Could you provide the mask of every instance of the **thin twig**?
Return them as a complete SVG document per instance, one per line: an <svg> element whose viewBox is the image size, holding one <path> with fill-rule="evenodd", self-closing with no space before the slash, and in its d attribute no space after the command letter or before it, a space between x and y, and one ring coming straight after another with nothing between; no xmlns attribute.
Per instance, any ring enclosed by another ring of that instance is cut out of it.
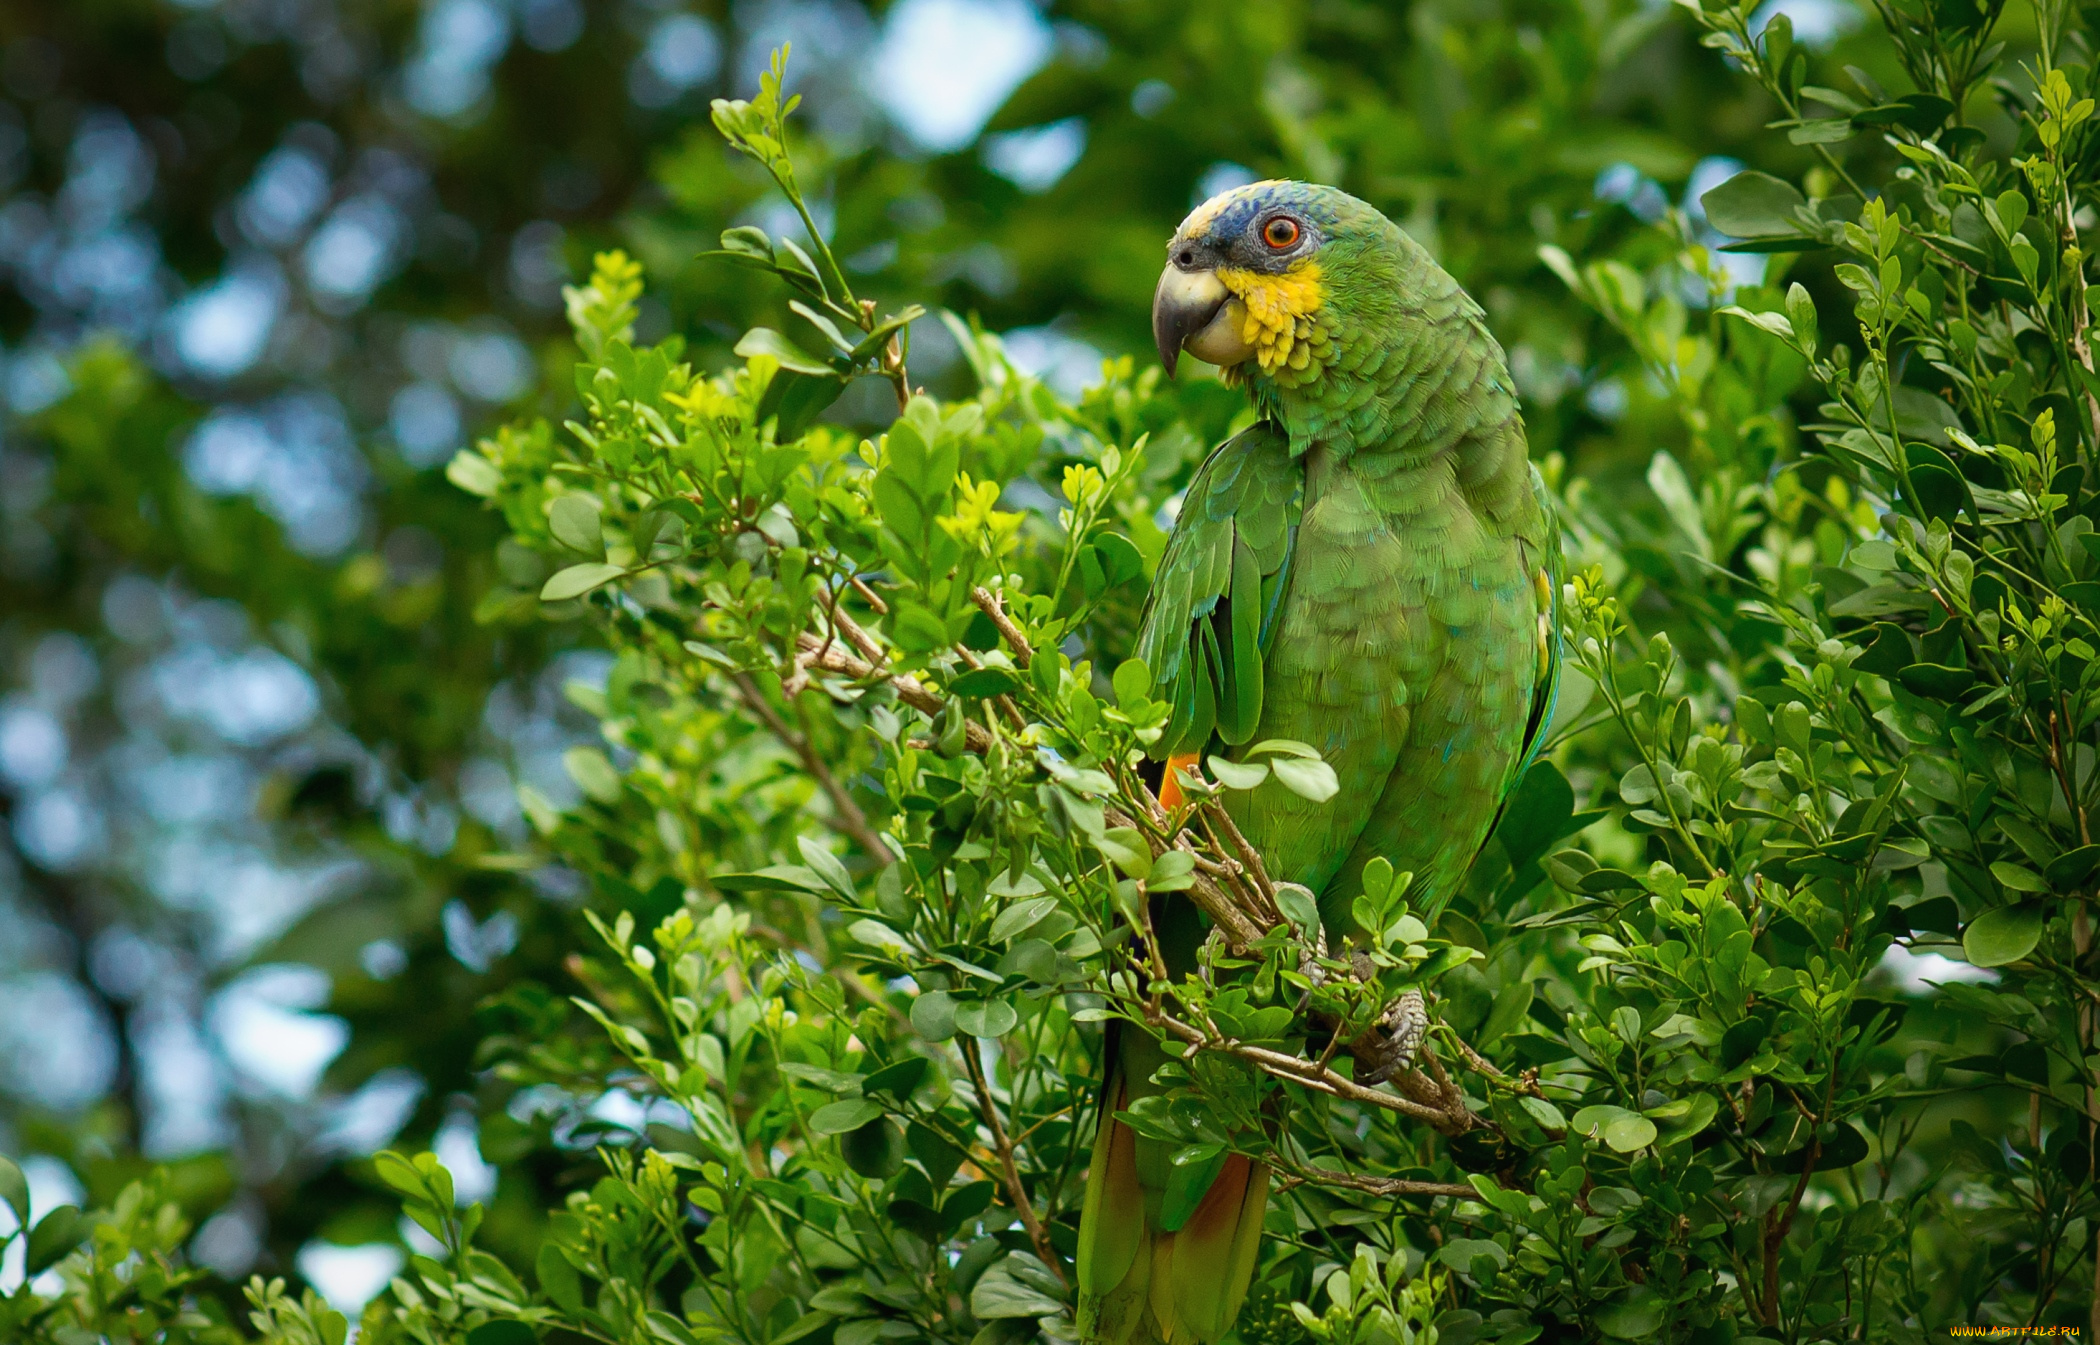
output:
<svg viewBox="0 0 2100 1345"><path fill-rule="evenodd" d="M879 596L857 575L848 575L848 582L878 615L887 615L889 611L888 603Z"/></svg>
<svg viewBox="0 0 2100 1345"><path fill-rule="evenodd" d="M1247 867L1261 896L1280 917L1280 907L1276 901L1275 886L1268 873L1259 851L1251 845L1221 803L1214 798L1204 804L1206 817L1221 825L1242 862Z"/></svg>
<svg viewBox="0 0 2100 1345"><path fill-rule="evenodd" d="M790 729L747 675L741 672L734 674L734 681L744 702L760 719L771 733L797 754L806 769L825 792L832 805L833 817L821 819L860 846L879 865L885 866L895 861L895 856L883 839L873 828L863 811L844 789L816 750L808 734Z"/></svg>
<svg viewBox="0 0 2100 1345"><path fill-rule="evenodd" d="M1470 1186L1457 1184L1360 1175L1309 1164L1295 1165L1289 1171L1298 1181L1340 1187L1378 1196L1393 1197L1416 1196L1447 1196L1469 1199L1477 1197L1478 1192Z"/></svg>
<svg viewBox="0 0 2100 1345"><path fill-rule="evenodd" d="M1025 669L1029 666L1034 653L1025 635L1005 613L1000 598L988 589L978 585L971 590L971 598L997 629L1010 647L1018 664Z"/></svg>
<svg viewBox="0 0 2100 1345"><path fill-rule="evenodd" d="M1222 930L1234 955L1242 954L1277 923L1249 913L1209 876L1199 870L1194 874L1187 894ZM1117 809L1105 810L1104 819L1111 826L1134 827L1134 820ZM1148 835L1147 842L1155 857L1175 847Z"/></svg>
<svg viewBox="0 0 2100 1345"><path fill-rule="evenodd" d="M888 657L882 646L846 612L835 608L831 615L841 631L862 655L873 663L882 664Z"/></svg>
<svg viewBox="0 0 2100 1345"><path fill-rule="evenodd" d="M938 716L944 708L943 700L909 675L890 676L880 667L872 665L838 648L823 649L823 642L812 633L804 632L798 638L798 646L803 652L797 661L823 670L842 674L858 681L886 681L904 703L930 716ZM966 721L965 728L968 749L980 753L989 749L992 739L988 730L973 721Z"/></svg>
<svg viewBox="0 0 2100 1345"><path fill-rule="evenodd" d="M1192 1045L1237 1056L1271 1074L1337 1097L1397 1112L1426 1122L1441 1133L1453 1136L1483 1124L1451 1091L1442 1107L1370 1088L1307 1059L1249 1045L1230 1038L1212 1036L1164 1012L1149 1014L1155 1027L1164 1028Z"/></svg>
<svg viewBox="0 0 2100 1345"><path fill-rule="evenodd" d="M994 1142L1009 1200L1024 1223L1038 1256L1062 1281L1067 1283L1064 1270L1050 1243L1019 1175L1010 1141L999 1118L981 1062L978 1057L976 1038L968 1038L962 1046L961 1053L983 1116Z"/></svg>

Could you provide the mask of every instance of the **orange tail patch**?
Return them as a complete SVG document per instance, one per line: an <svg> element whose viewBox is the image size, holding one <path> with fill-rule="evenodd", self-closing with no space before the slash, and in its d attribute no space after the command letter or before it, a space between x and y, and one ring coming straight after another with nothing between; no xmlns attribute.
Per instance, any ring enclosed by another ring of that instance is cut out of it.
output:
<svg viewBox="0 0 2100 1345"><path fill-rule="evenodd" d="M1170 756L1166 763L1166 767L1158 797L1163 808L1170 812L1184 805L1186 797L1179 781L1178 772L1185 768L1195 768L1200 756L1196 752Z"/></svg>

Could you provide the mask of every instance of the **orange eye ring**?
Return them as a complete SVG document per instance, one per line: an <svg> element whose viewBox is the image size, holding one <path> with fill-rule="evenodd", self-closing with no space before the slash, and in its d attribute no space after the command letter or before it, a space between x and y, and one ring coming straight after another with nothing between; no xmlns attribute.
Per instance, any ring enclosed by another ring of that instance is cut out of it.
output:
<svg viewBox="0 0 2100 1345"><path fill-rule="evenodd" d="M1301 236L1301 230L1297 222L1286 216L1280 216L1269 220L1262 230L1263 239L1271 249L1281 251L1296 245Z"/></svg>

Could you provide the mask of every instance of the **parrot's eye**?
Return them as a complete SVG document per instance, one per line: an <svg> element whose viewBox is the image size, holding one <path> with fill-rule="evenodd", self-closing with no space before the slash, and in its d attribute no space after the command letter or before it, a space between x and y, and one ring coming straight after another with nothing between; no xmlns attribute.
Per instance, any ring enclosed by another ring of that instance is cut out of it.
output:
<svg viewBox="0 0 2100 1345"><path fill-rule="evenodd" d="M1263 238L1270 248L1280 251L1290 248L1298 242L1301 235L1300 227L1296 221L1286 216L1279 216L1269 221L1264 227L1262 233Z"/></svg>

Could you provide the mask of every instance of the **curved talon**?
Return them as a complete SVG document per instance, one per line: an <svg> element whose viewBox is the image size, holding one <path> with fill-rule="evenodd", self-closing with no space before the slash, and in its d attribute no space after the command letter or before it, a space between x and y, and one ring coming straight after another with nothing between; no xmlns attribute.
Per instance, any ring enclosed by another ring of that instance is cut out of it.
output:
<svg viewBox="0 0 2100 1345"><path fill-rule="evenodd" d="M1424 997L1421 990L1408 990L1391 1003L1381 1016L1378 1025L1386 1037L1385 1060L1364 1079L1367 1084L1375 1085L1410 1067L1425 1037L1429 1024Z"/></svg>

